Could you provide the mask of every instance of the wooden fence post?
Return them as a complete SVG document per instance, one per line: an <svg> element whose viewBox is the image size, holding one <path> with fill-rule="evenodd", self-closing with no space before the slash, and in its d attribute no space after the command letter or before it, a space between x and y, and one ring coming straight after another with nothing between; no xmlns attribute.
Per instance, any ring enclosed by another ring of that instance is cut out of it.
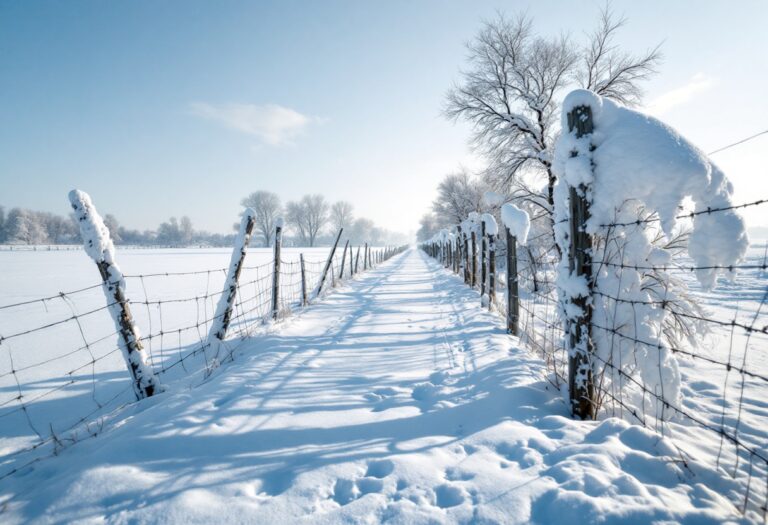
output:
<svg viewBox="0 0 768 525"><path fill-rule="evenodd" d="M366 271L368 268L368 255L369 251L368 244L366 241L365 245L364 258L364 266L363 270Z"/></svg>
<svg viewBox="0 0 768 525"><path fill-rule="evenodd" d="M345 266L346 256L349 245L349 240L347 240L345 244L341 265L341 268L339 274L339 279L343 279L343 277Z"/></svg>
<svg viewBox="0 0 768 525"><path fill-rule="evenodd" d="M572 303L580 313L567 324L569 336L568 368L569 372L569 390L572 414L582 419L595 419L594 390L591 363L591 356L594 350L591 329L592 308L590 297L570 297L566 299ZM585 278L590 296L593 287L592 266L592 238L585 230L586 224L590 216L589 203L586 197L589 188L582 184L577 188L569 186L570 229L569 269L571 273ZM578 139L593 132L592 112L590 106L577 106L567 116L569 132L575 132ZM578 156L575 150L571 155Z"/></svg>
<svg viewBox="0 0 768 525"><path fill-rule="evenodd" d="M471 283L470 272L471 268L470 267L469 240L466 232L464 232L463 235L464 266L464 278L465 284L470 285Z"/></svg>
<svg viewBox="0 0 768 525"><path fill-rule="evenodd" d="M477 252L476 237L476 233L473 228L473 230L471 233L471 259L472 257L471 266L471 286L473 289L476 285L477 275Z"/></svg>
<svg viewBox="0 0 768 525"><path fill-rule="evenodd" d="M489 309L492 309L494 304L496 288L495 278L496 268L495 240L496 236L492 234L488 234L488 287Z"/></svg>
<svg viewBox="0 0 768 525"><path fill-rule="evenodd" d="M507 326L508 332L515 336L519 336L519 290L517 260L517 245L516 237L512 235L511 230L505 226L506 233L507 249L507 315Z"/></svg>
<svg viewBox="0 0 768 525"><path fill-rule="evenodd" d="M125 293L125 283L123 275L115 261L113 244L108 230L87 193L73 189L69 194L69 199L79 224L85 250L97 265L102 281L102 288L108 304L108 308L118 333L118 344L132 379L132 387L137 399L148 398L163 389L147 361L147 355L144 349L129 306L129 302Z"/></svg>
<svg viewBox="0 0 768 525"><path fill-rule="evenodd" d="M356 254L354 270L354 273L358 273L359 267L360 249L361 249L359 245Z"/></svg>
<svg viewBox="0 0 768 525"><path fill-rule="evenodd" d="M305 262L303 253L300 253L300 260L301 282L302 306L307 306L308 302L306 280Z"/></svg>
<svg viewBox="0 0 768 525"><path fill-rule="evenodd" d="M214 349L213 355L216 362L220 362L219 354L230 322L237 290L237 285L255 222L256 212L248 207L243 215L238 234L236 238L222 294L219 299L208 337L208 344Z"/></svg>
<svg viewBox="0 0 768 525"><path fill-rule="evenodd" d="M485 221L481 220L481 282L480 286L481 290L481 297L485 295L486 291L487 267L487 257L486 253L487 251L487 243L486 228Z"/></svg>
<svg viewBox="0 0 768 525"><path fill-rule="evenodd" d="M272 291L272 318L276 320L279 314L280 285L281 253L282 229L282 221L279 221L275 228L274 253L273 278Z"/></svg>
<svg viewBox="0 0 768 525"><path fill-rule="evenodd" d="M315 298L320 294L328 272L343 230L343 227L339 231L334 244L328 258L319 282L313 295Z"/></svg>

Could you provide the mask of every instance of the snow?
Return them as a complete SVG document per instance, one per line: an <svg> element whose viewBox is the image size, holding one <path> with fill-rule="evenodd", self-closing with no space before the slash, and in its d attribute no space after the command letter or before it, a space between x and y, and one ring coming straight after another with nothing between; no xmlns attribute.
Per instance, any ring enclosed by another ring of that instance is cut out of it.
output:
<svg viewBox="0 0 768 525"><path fill-rule="evenodd" d="M590 203L586 232L604 240L593 247L592 260L609 262L620 266L598 265L593 286L604 295L593 298L593 323L616 330L627 338L617 341L611 332L596 334L595 342L601 362L625 364L606 368L593 363L595 375L607 374L610 380L622 383L622 374L637 373L650 392L662 392L666 403L678 407L681 393L680 376L676 359L662 343L662 325L667 311L649 302L660 299L667 301L682 299L674 281L662 270L652 277L635 268L663 258L652 241L654 222L642 222L657 215L662 233L669 239L675 234L676 217L687 198L693 199L696 211L730 206L733 188L724 175L701 151L661 121L584 90L576 90L564 101L563 124L567 127L567 110L587 105L592 109L594 132L578 138L575 131L561 134L556 145L553 169L559 178L555 191L555 236L563 254L557 279L563 320L570 322L583 315L573 300L589 295L583 278L572 273L569 267L569 191L572 187ZM744 223L734 210L694 216L688 251L695 265L709 267L697 270L697 277L704 288L712 288L719 274L727 274L728 270L715 267L734 265L743 259L748 246ZM664 415L665 403L656 403L659 417ZM636 403L645 404L644 393ZM608 226L616 223L628 226ZM635 344L635 339L646 342Z"/></svg>
<svg viewBox="0 0 768 525"><path fill-rule="evenodd" d="M232 252L222 293L219 297L218 303L209 329L208 340L209 349L204 350L210 353L213 359L211 366L216 367L225 356L222 352L222 347L228 346L225 341L226 333L231 317L238 286L239 268L243 266L251 235L248 231L248 225L251 224L251 231L256 218L257 212L252 208L248 207L243 214ZM227 310L231 311L229 316ZM277 227L282 227L281 223Z"/></svg>
<svg viewBox="0 0 768 525"><path fill-rule="evenodd" d="M494 235L494 236L498 235L498 225L495 218L492 214L488 213L482 213L482 221L485 227L485 231L487 235Z"/></svg>
<svg viewBox="0 0 768 525"><path fill-rule="evenodd" d="M69 199L80 228L81 236L84 240L84 247L88 256L97 263L104 261L112 263L114 251L114 246L111 240L109 232L101 217L96 210L88 194L76 189L69 192Z"/></svg>
<svg viewBox="0 0 768 525"><path fill-rule="evenodd" d="M505 203L501 208L501 220L504 225L516 239L519 244L526 245L528 236L530 228L530 221L528 213L511 203Z"/></svg>
<svg viewBox="0 0 768 525"><path fill-rule="evenodd" d="M41 440L36 431L47 437L51 432L61 437L84 416L89 422L88 434L99 430L101 420L122 404L134 400L126 364L118 347L114 321L108 312L97 266L78 248L74 250L0 251L0 306L27 301L31 302L16 308L0 309L0 333L3 337L49 325L47 329L0 342L0 449L0 476L34 456L18 453ZM115 249L114 258L125 272L125 293L131 304L132 315L144 338L144 349L154 369L166 368L184 356L184 362L159 376L163 382L183 381L186 386L197 384L208 364L202 354L194 354L205 340L224 284L232 249L212 248L156 249L121 247ZM235 302L235 313L227 335L237 344L271 312L270 297L272 249L250 247L239 279L241 286ZM282 251L281 306L286 311L295 310L300 293L299 254L304 253L309 286L315 286L328 255L328 248L293 248L284 246ZM27 403L25 412L17 409L18 380ZM53 447L48 445L37 450L45 454L50 453ZM83 289L78 293L59 296L57 293ZM80 315L77 322L65 322L74 314ZM337 251L336 266L342 256Z"/></svg>
<svg viewBox="0 0 768 525"><path fill-rule="evenodd" d="M503 204L504 200L504 196L496 192L488 191L483 194L483 200L486 206L493 208L497 208Z"/></svg>
<svg viewBox="0 0 768 525"><path fill-rule="evenodd" d="M119 334L118 345L125 362L133 377L132 386L137 399L152 395L162 389L148 361L148 354L143 348L140 341L141 334L129 315L125 291L126 283L122 272L114 260L114 247L108 230L87 193L73 189L68 195L79 225L86 253L98 266L103 278L102 289L116 330Z"/></svg>
<svg viewBox="0 0 768 525"><path fill-rule="evenodd" d="M562 133L556 146L554 170L572 187L592 184L589 229L590 234L598 232L602 225L623 222L622 217L629 215L630 221L637 219L637 209L657 213L664 233L669 236L673 233L679 209L689 197L695 204L694 212L703 212L710 208L731 207L733 188L721 170L694 145L658 119L623 106L585 90L576 90L566 97L563 107L563 127L568 130L566 115L567 110L583 105L591 106L595 130L591 136L577 139L573 133ZM697 266L728 266L736 264L744 257L749 244L744 223L735 210L697 215L693 218L689 252ZM698 271L697 276L704 287L713 287L718 274L725 274L728 270L708 269ZM578 151L579 155L573 156L572 151Z"/></svg>
<svg viewBox="0 0 768 525"><path fill-rule="evenodd" d="M0 481L0 498L4 523L100 522L177 523L230 522L282 523L304 521L315 523L547 523L561 520L599 522L744 522L726 496L738 488L736 481L691 459L683 466L676 448L665 437L612 417L600 422L573 421L558 391L549 387L543 362L516 346L498 317L478 307L478 294L418 250L403 253L280 325L279 329L250 339L236 351L235 359L194 389L177 388L128 408L97 438L86 440L24 470L24 474Z"/></svg>

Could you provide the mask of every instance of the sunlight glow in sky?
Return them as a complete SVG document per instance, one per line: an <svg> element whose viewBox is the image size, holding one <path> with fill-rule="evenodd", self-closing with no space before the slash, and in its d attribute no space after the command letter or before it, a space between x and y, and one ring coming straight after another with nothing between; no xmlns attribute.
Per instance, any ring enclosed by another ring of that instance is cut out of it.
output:
<svg viewBox="0 0 768 525"><path fill-rule="evenodd" d="M601 2L398 1L378 2L202 2L0 1L0 205L68 213L67 192L75 186L90 193L102 213L112 213L129 228L151 228L172 216L189 215L196 228L228 233L239 212L241 198L259 188L277 192L285 202L311 192L354 203L357 215L369 217L381 226L405 232L415 230L442 176L462 165L475 169L483 165L467 146L469 129L441 117L444 95L464 64L464 44L495 11L527 10L542 33L568 32L576 39L593 27ZM768 30L768 3L758 0L733 4L711 0L679 2L613 2L614 9L630 18L620 43L632 52L663 44L664 62L658 76L647 85L646 107L708 152L768 128ZM768 197L768 134L713 156L736 186L736 203ZM768 225L768 219L751 209L745 212L750 225Z"/></svg>

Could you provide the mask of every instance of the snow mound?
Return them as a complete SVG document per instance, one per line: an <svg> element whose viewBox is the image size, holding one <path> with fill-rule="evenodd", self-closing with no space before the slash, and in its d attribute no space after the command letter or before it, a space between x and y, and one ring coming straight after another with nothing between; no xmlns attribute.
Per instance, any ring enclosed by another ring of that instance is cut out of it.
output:
<svg viewBox="0 0 768 525"><path fill-rule="evenodd" d="M509 229L511 234L516 238L518 243L525 245L526 244L530 226L530 221L528 213L511 203L505 203L501 209L501 220L505 227Z"/></svg>
<svg viewBox="0 0 768 525"><path fill-rule="evenodd" d="M485 231L487 235L498 235L498 226L497 222L492 214L488 213L484 213L482 216L482 220L485 227Z"/></svg>
<svg viewBox="0 0 768 525"><path fill-rule="evenodd" d="M598 233L603 225L615 223L629 200L658 216L662 230L668 236L673 234L681 206L688 197L694 202L693 228L689 244L689 254L700 267L728 267L736 264L744 257L749 244L743 219L732 209L707 214L707 209L720 209L732 206L733 187L724 174L704 153L672 128L654 117L625 107L585 90L578 90L566 96L563 115L564 129L567 129L566 112L579 106L589 106L592 110L594 133L578 140L573 133L563 133L557 143L554 169L571 187L592 184L589 233ZM712 288L718 274L728 272L717 268L697 270L697 276L703 287ZM581 153L573 157L572 151Z"/></svg>

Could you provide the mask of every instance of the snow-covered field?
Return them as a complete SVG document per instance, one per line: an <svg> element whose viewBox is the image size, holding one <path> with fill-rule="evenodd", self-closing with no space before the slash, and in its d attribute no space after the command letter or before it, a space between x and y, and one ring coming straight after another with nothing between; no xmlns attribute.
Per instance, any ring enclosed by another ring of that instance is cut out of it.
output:
<svg viewBox="0 0 768 525"><path fill-rule="evenodd" d="M107 310L97 268L82 251L5 251L0 252L0 354L0 476L28 460L24 455L17 457L14 453L34 445L52 434L66 443L65 431L82 420L93 421L133 398L126 366L118 347L114 324ZM229 262L232 249L149 249L127 248L117 250L117 260L127 277L127 289L133 312L155 368L164 368L177 363L164 376L165 381L191 377L191 383L198 381L205 364L201 355L188 356L207 335ZM246 257L231 333L243 332L269 313L273 253L271 249L250 249ZM300 295L299 252L305 255L308 287L315 286L329 248L283 248L281 293L284 307L290 307ZM337 252L335 259L337 272L342 253ZM9 309L4 306L32 301ZM57 293L75 291L62 296Z"/></svg>
<svg viewBox="0 0 768 525"><path fill-rule="evenodd" d="M117 423L105 429L105 435L84 441L0 483L4 522L209 523L213 521L265 523L309 522L314 523L526 523L615 521L713 523L742 520L730 500L742 487L715 469L694 461L682 464L674 444L654 432L612 417L595 423L572 420L560 393L548 385L545 364L505 334L499 317L479 307L479 296L420 251L411 250L339 289L319 303L239 347L235 360L194 389L176 389L125 409Z"/></svg>

